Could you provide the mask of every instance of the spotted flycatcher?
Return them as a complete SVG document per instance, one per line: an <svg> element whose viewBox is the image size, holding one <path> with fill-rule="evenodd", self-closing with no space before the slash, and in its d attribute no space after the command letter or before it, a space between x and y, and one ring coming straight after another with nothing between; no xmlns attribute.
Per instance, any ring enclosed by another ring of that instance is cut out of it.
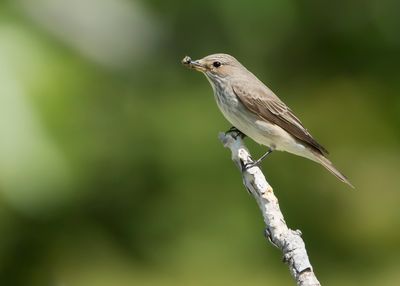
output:
<svg viewBox="0 0 400 286"><path fill-rule="evenodd" d="M340 180L352 187L354 187L345 176L335 168L331 162L325 156L329 153L322 145L317 142L290 109L264 84L233 57L227 54L213 54L194 61L189 57L183 58L182 63L187 66L203 73L211 84L218 107L229 122L233 125L233 129L238 130L258 143L269 147L269 151L248 168L257 164L274 150L284 151L310 159L322 165Z"/></svg>

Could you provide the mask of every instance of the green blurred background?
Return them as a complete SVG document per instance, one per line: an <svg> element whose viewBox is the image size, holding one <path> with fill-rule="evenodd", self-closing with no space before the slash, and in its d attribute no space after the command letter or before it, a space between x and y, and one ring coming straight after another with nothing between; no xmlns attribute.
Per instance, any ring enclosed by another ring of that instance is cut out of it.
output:
<svg viewBox="0 0 400 286"><path fill-rule="evenodd" d="M230 159L230 154L217 139L217 133L231 127L217 109L210 86L203 76L183 68L179 63L185 54L197 59L211 53L224 52L234 55L279 95L295 112L314 135L331 153L330 158L351 180L357 189L352 191L321 167L304 159L278 152L263 163L263 168L278 197L289 227L301 229L314 269L323 285L400 285L400 279L400 151L400 16L400 2L394 0L340 1L294 0L242 1L37 0L0 1L0 285L106 286L111 285L293 285L287 266L281 262L281 253L263 238L264 225L257 206L241 184L241 178ZM256 158L266 150L247 139L248 145Z"/></svg>

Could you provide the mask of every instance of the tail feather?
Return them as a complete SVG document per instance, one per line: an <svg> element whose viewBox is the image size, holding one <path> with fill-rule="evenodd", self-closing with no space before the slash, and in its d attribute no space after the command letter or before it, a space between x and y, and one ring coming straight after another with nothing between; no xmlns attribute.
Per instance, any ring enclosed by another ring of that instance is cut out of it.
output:
<svg viewBox="0 0 400 286"><path fill-rule="evenodd" d="M337 170L330 160L320 154L314 154L316 158L315 157L316 160L315 161L319 163L323 166L340 180L348 185L352 188L354 189L355 188L350 182L346 176L342 174L339 170Z"/></svg>

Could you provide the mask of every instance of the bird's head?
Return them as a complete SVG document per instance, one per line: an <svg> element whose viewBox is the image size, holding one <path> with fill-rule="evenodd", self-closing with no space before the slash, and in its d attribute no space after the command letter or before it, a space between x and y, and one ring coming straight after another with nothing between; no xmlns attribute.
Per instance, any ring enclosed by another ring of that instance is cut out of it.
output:
<svg viewBox="0 0 400 286"><path fill-rule="evenodd" d="M182 64L189 68L194 69L201 72L205 74L208 79L214 81L220 79L225 78L234 74L236 69L240 69L244 67L233 57L227 54L213 54L198 60L193 60L187 56L182 60Z"/></svg>

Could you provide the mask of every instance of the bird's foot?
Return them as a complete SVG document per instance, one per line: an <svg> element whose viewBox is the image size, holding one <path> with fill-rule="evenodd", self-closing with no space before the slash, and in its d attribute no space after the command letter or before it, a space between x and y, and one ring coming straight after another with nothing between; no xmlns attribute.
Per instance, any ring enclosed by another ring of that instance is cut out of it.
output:
<svg viewBox="0 0 400 286"><path fill-rule="evenodd" d="M243 139L247 136L235 127L233 125L229 130L224 133L226 134L224 135L231 134L231 136L235 139L237 139L239 137Z"/></svg>
<svg viewBox="0 0 400 286"><path fill-rule="evenodd" d="M254 167L261 167L259 166L261 162L261 161L259 162L258 160L256 161L244 164L242 170L242 171L246 171Z"/></svg>
<svg viewBox="0 0 400 286"><path fill-rule="evenodd" d="M247 170L253 167L259 167L260 163L270 154L274 151L273 150L271 147L268 151L257 160L253 162L245 164L243 167L243 170Z"/></svg>

